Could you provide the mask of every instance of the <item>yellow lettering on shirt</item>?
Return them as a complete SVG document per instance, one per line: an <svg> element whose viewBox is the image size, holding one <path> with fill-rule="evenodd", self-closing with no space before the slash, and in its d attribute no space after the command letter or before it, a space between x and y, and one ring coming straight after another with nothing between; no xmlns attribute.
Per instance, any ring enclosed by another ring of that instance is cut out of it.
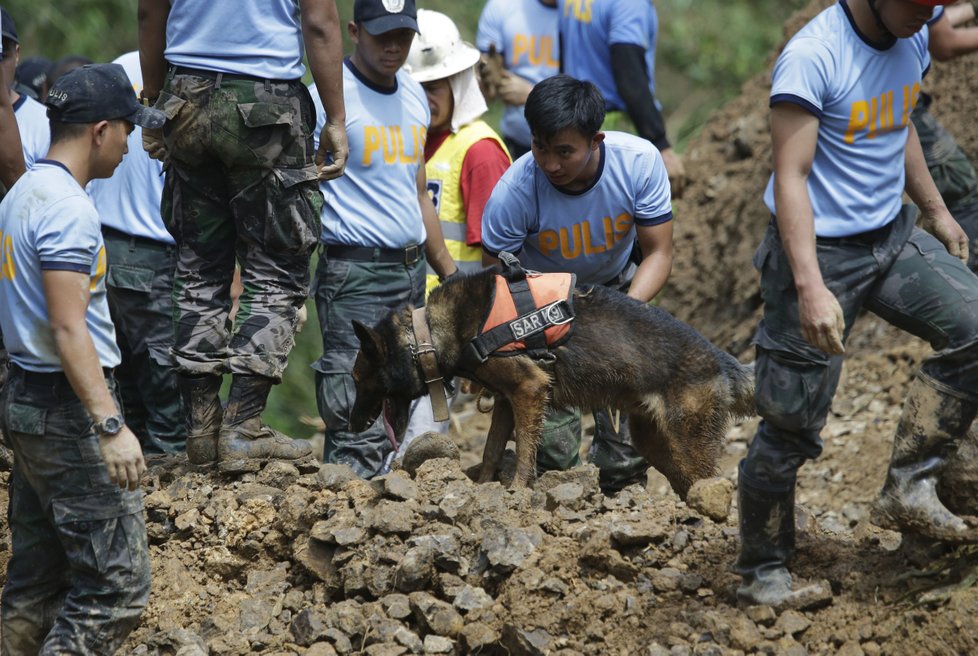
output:
<svg viewBox="0 0 978 656"><path fill-rule="evenodd" d="M844 142L848 144L854 143L856 132L866 129L869 124L869 118L870 112L869 103L865 101L857 101L852 103L849 122L846 133L844 137Z"/></svg>
<svg viewBox="0 0 978 656"><path fill-rule="evenodd" d="M555 69L559 68L559 63L554 56L554 40L552 36L543 36L516 34L513 39L511 62L511 68L519 65L521 57L526 56L526 61L533 66L544 66Z"/></svg>
<svg viewBox="0 0 978 656"><path fill-rule="evenodd" d="M544 256L554 256L558 250L563 259L568 260L600 254L611 250L616 244L629 237L633 222L632 216L626 212L614 217L603 217L600 223L584 221L560 228L556 230L550 229L541 231L538 236L538 248Z"/></svg>
<svg viewBox="0 0 978 656"><path fill-rule="evenodd" d="M367 167L373 164L375 155L381 155L384 163L389 165L418 163L422 161L426 129L418 126L411 126L413 148L409 151L406 147L406 139L401 126L364 126L363 166Z"/></svg>
<svg viewBox="0 0 978 656"><path fill-rule="evenodd" d="M909 121L910 114L917 102L920 89L918 82L911 85L904 85L902 94L903 106L900 123L896 121L894 108L895 96L895 91L887 91L877 97L873 97L868 100L854 101L851 105L849 122L844 137L844 142L848 144L854 144L858 132L865 131L867 139L873 139L883 134L905 128Z"/></svg>
<svg viewBox="0 0 978 656"><path fill-rule="evenodd" d="M576 20L583 23L591 23L592 19L592 4L593 0L567 0L564 9L564 15L569 16L573 11L573 15Z"/></svg>
<svg viewBox="0 0 978 656"><path fill-rule="evenodd" d="M2 243L2 247L0 247L0 279L5 279L10 281L14 280L16 273L16 267L14 259L14 253L12 237L4 234L0 231L0 243Z"/></svg>
<svg viewBox="0 0 978 656"><path fill-rule="evenodd" d="M538 242L540 251L543 255L548 256L557 249L559 244L557 232L553 230L545 230L539 233Z"/></svg>
<svg viewBox="0 0 978 656"><path fill-rule="evenodd" d="M380 129L373 126L365 126L364 131L364 143L363 166L366 167L370 166L372 162L373 154L381 148L380 141Z"/></svg>
<svg viewBox="0 0 978 656"><path fill-rule="evenodd" d="M97 257L95 274L91 277L90 288L90 292L95 292L99 283L105 275L107 266L106 254L104 246L102 246L99 251Z"/></svg>

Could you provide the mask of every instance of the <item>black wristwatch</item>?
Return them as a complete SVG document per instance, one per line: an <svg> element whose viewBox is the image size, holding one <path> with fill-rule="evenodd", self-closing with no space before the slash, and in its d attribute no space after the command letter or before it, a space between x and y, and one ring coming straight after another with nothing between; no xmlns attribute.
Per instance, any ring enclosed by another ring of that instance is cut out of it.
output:
<svg viewBox="0 0 978 656"><path fill-rule="evenodd" d="M93 428L96 433L101 436L113 436L119 433L125 424L125 420L122 414L119 414L107 417L100 421L94 423Z"/></svg>

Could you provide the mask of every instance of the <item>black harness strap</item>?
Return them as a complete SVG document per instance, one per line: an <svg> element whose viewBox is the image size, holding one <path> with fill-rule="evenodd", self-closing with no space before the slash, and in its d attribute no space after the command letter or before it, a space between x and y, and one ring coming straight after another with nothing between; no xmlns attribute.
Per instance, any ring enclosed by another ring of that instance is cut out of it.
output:
<svg viewBox="0 0 978 656"><path fill-rule="evenodd" d="M526 277L526 273L515 256L509 253L503 252L500 256L504 276L511 294L518 317L522 317L533 314L537 308ZM523 338L527 354L534 358L540 358L547 357L548 352L545 335L542 329Z"/></svg>

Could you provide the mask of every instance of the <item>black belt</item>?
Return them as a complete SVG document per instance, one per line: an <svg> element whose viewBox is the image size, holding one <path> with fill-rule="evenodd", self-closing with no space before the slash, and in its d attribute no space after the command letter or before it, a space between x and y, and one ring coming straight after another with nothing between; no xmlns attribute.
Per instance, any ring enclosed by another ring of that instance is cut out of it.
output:
<svg viewBox="0 0 978 656"><path fill-rule="evenodd" d="M423 245L413 245L405 248L393 249L374 247L366 247L332 244L326 244L322 250L326 257L347 260L384 263L402 263L406 265L414 264L423 257Z"/></svg>
<svg viewBox="0 0 978 656"><path fill-rule="evenodd" d="M857 234L838 237L817 237L817 243L840 245L847 244L871 245L883 239L892 227L892 222L879 228Z"/></svg>
<svg viewBox="0 0 978 656"><path fill-rule="evenodd" d="M171 249L175 248L174 244L169 243L145 237L132 235L111 227L104 225L101 228L102 232L105 237L112 237L129 241L145 246L152 247L158 249Z"/></svg>
<svg viewBox="0 0 978 656"><path fill-rule="evenodd" d="M11 362L10 365L10 375L18 377L28 385L50 387L66 385L70 385L67 376L63 371L48 372L39 372L27 370ZM104 378L111 378L113 369L103 367L102 370Z"/></svg>
<svg viewBox="0 0 978 656"><path fill-rule="evenodd" d="M292 80L268 79L236 73L229 73L204 69L200 69L182 66L172 66L170 69L173 75L189 75L217 81L218 80L258 82L267 82L273 84L291 84L299 80Z"/></svg>

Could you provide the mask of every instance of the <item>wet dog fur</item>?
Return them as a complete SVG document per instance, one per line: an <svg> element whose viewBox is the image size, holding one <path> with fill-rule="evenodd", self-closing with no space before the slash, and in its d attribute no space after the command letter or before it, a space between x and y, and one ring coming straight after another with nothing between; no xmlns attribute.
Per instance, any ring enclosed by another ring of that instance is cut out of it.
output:
<svg viewBox="0 0 978 656"><path fill-rule="evenodd" d="M683 499L695 480L715 476L724 436L731 419L754 415L753 371L713 345L692 328L661 309L642 303L603 286L579 286L572 292L575 317L572 337L553 351L557 359L548 365L526 355L490 357L482 364L462 362L463 347L478 333L491 301L496 268L470 275L453 277L432 291L427 303L427 317L440 371L446 379L455 376L475 380L496 394L492 418L478 481L492 481L508 440L514 438L518 463L513 486L527 486L535 476L536 451L547 407L611 408L627 413L633 444ZM411 401L428 392L411 350L416 346L411 317L412 307L390 313L374 328L353 321L361 345L353 371L357 393L350 424L353 431L365 430L383 412L398 439L406 431Z"/></svg>

